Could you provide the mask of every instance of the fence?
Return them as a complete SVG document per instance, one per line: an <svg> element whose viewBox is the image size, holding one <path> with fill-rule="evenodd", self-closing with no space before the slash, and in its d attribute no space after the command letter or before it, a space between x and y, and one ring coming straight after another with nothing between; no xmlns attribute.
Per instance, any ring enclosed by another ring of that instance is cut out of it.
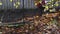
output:
<svg viewBox="0 0 60 34"><path fill-rule="evenodd" d="M0 0L0 9L17 9L15 8L20 9L25 8L26 9L33 8L33 9L37 7L34 5L34 0Z"/></svg>

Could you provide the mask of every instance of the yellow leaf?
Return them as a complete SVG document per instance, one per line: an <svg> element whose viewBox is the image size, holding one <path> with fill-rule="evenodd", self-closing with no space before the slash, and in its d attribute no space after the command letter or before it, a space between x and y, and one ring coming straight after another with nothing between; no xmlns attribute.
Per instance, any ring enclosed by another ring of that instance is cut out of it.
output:
<svg viewBox="0 0 60 34"><path fill-rule="evenodd" d="M11 3L13 0L10 0Z"/></svg>
<svg viewBox="0 0 60 34"><path fill-rule="evenodd" d="M0 5L2 5L2 2L0 2Z"/></svg>

